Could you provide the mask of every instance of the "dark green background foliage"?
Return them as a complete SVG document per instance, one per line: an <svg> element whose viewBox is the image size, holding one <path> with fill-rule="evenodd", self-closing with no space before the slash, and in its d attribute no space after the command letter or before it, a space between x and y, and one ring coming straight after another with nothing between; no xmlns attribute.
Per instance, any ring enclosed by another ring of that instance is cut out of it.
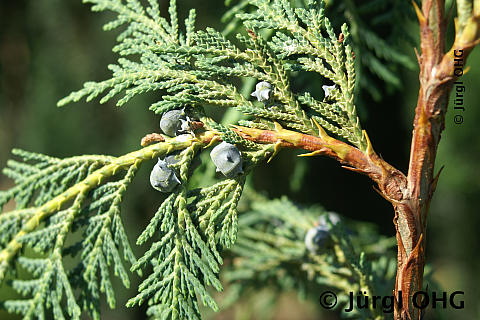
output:
<svg viewBox="0 0 480 320"><path fill-rule="evenodd" d="M109 18L108 14L94 14L80 1L45 0L0 2L0 167L4 167L13 146L58 157L98 153L119 155L138 148L140 139L144 134L157 131L159 118L145 108L159 98L158 94L143 95L130 100L128 108L115 108L113 100L103 105L81 102L75 107L56 108L57 101L88 80L102 80L110 77L106 65L116 61L111 49L115 41L115 32L103 33L100 28ZM459 126L453 123L454 112L448 111L436 167L445 166L430 212L427 257L433 277L446 291L465 290L466 309L444 314L445 318L472 319L480 315L476 301L480 298L477 271L480 267L478 232L479 218L480 172L478 165L480 142L477 127L480 111L474 103L480 99L480 93L476 88L480 74L480 53L475 51L469 59L470 70L462 79L466 87L466 101L465 122ZM354 49L362 63L358 91L359 111L363 127L367 130L377 152L404 172L407 168L411 125L418 86L411 39L417 39L417 28L407 17L412 14L412 9L398 3L393 11L384 10L386 1L355 1L360 16L351 15L353 1L327 1L327 15L332 18L337 30L345 20L353 25L351 31L355 41L355 23L358 40ZM374 223L383 235L394 236L393 211L389 204L374 192L368 179L343 170L332 160L316 157L299 159L293 151L283 151L273 162L258 167L253 174L253 186L273 199L287 193L292 200L305 204L321 204L352 219ZM121 212L132 243L148 222L163 196L151 188L148 181L149 168L144 166L126 195ZM221 16L226 10L221 0L208 1L178 0L179 17L185 17L192 6L197 9L197 30L210 26L222 31ZM297 296L287 292L273 313L276 319L318 319L319 306L297 302ZM144 317L145 310L141 308L126 309L123 304L136 293L137 283L133 283L130 290L117 290L117 310L103 310L104 319L135 319ZM374 45L369 32L374 32L387 41L381 46L393 45L401 48L401 53L375 61L370 55L378 55L385 48ZM311 91L313 96L321 94L321 82L307 78L295 80L293 88ZM252 309L259 308L266 312L272 293L264 289ZM244 304L215 316L219 319L229 319L253 302L245 299ZM0 190L8 189L12 182L0 175ZM392 22L406 19L401 28L392 28ZM14 297L13 292L0 288L0 295L7 295ZM167 11L168 1L161 1L163 13ZM335 319L335 314L327 314L324 319ZM362 7L362 3L376 3L376 5ZM11 317L0 312L0 318ZM258 319L263 319L262 313L256 313ZM380 63L388 68L374 67Z"/></svg>

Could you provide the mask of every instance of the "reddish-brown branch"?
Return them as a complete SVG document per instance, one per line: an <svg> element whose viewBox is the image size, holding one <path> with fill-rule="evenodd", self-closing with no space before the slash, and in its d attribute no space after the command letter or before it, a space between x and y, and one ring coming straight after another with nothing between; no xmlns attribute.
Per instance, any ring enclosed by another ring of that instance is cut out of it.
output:
<svg viewBox="0 0 480 320"><path fill-rule="evenodd" d="M265 130L236 126L235 125L234 130L245 139L260 143L264 143L275 144L279 147L294 148L311 151L311 155L324 155L337 160L345 167L349 169L369 176L377 185L383 196L391 202L396 203L403 200L406 187L406 178L404 174L386 162L375 153L369 141L367 150L365 153L353 146L345 143L329 136L320 128L320 133L318 137L284 129L279 127L275 130Z"/></svg>
<svg viewBox="0 0 480 320"><path fill-rule="evenodd" d="M422 318L420 312L412 306L411 296L415 292L423 289L423 272L425 261L425 245L427 218L430 202L436 186L438 175L434 175L434 165L438 146L445 123L445 115L452 84L455 79L454 72L454 50L463 50L463 62L477 42L479 25L478 16L474 16L478 5L478 0L475 4L474 14L461 32L457 30L456 39L451 49L445 54L445 25L444 1L438 0L424 0L422 4L422 10L416 8L420 26L421 54L418 58L420 69L420 86L415 115L407 180L408 184L407 195L402 204L395 206L395 224L397 232L398 253L397 274L395 289L395 293L402 291L403 303L401 308L397 305L395 309L395 320L418 319Z"/></svg>

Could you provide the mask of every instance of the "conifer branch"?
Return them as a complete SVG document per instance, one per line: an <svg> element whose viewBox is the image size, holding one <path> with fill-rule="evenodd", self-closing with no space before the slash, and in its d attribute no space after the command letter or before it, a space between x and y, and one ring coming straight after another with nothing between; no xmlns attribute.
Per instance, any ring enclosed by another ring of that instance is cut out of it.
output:
<svg viewBox="0 0 480 320"><path fill-rule="evenodd" d="M252 124L280 122L284 126L308 134L316 134L314 120L320 123L326 130L365 151L367 146L356 111L354 101L355 77L353 52L347 26L343 25L338 37L328 18L324 14L323 1L316 6L313 2L308 7L293 9L287 1L276 0L271 2L264 0L250 2L258 10L254 13L237 15L249 32L249 38L242 35L237 36L241 46L236 45L214 29L194 30L194 12L185 21L185 34L179 30L175 0L170 3L170 23L158 14L158 8L154 1L144 8L136 1L127 4L111 0L91 0L93 10L111 10L118 14L118 18L105 26L108 30L119 27L129 21L133 21L118 38L118 45L113 49L122 56L140 55L140 61L122 57L118 59L118 64L109 66L114 76L106 81L85 83L84 88L59 101L59 106L84 98L88 101L105 93L100 102L104 103L123 91L124 95L117 103L119 107L136 95L151 91L165 90L169 93L149 107L156 113L163 113L170 110L184 107L199 110L206 104L235 109L252 118ZM324 102L307 95L303 97L292 92L290 82L290 73L298 69L318 73L333 85L325 87ZM268 83L271 87L267 101L260 105L245 98L230 80L231 76L256 78L260 83ZM272 42L265 41L260 34L261 29L270 29L276 32ZM303 26L311 25L312 29Z"/></svg>
<svg viewBox="0 0 480 320"><path fill-rule="evenodd" d="M138 162L149 160L164 154L177 150L183 149L192 143L192 139L180 141L174 139L164 143L159 143L125 155L116 159L112 159L101 168L88 175L86 178L40 206L28 209L29 218L23 225L19 232L15 235L12 238L0 253L0 280L4 278L10 261L22 247L22 243L19 240L20 238L36 229L42 221L60 209L71 200L78 196L79 194L83 194L99 185L108 178L116 174L119 169L127 168ZM4 204L7 199L11 198L14 193L15 188L0 194L0 198ZM84 160L81 158L72 158L60 163L60 167L66 163ZM25 210L8 212L10 216L25 213ZM48 174L55 169L51 166L50 170L44 170L43 174Z"/></svg>
<svg viewBox="0 0 480 320"><path fill-rule="evenodd" d="M353 33L344 23L338 35L326 15L323 1L305 1L300 8L293 8L288 0L243 0L231 12L249 35L238 34L236 43L215 29L195 30L195 11L190 11L182 29L174 0L169 1L168 18L162 18L157 0L84 0L96 11L112 10L117 16L104 27L109 30L125 26L114 49L120 56L117 64L109 66L113 73L109 80L85 83L83 88L59 101L59 106L85 98L89 101L102 95L100 104L123 94L116 104L121 107L136 95L153 91L162 92L163 98L149 107L162 118L172 111L179 117L172 125L172 139L156 133L146 136L141 145L161 141L120 157L84 156L61 159L15 150L24 161L9 160L4 173L15 181L15 187L0 193L0 208L13 199L17 209L0 215L0 280L13 275L12 287L26 298L3 303L9 311L21 314L26 318L44 318L48 309L55 317L79 319L83 310L98 320L100 293L105 293L109 307L116 306L110 275L110 266L126 288L130 285L129 274L123 263L130 263L132 271L151 270L127 305L149 304L149 316L167 319L200 319L198 299L215 311L218 307L207 288L223 289L218 276L224 249L230 249L243 261L231 279L255 280L255 271L267 278L286 264L299 264L319 283L350 292L353 288L370 292L376 289L368 275L372 270L363 253L358 256L342 228L328 222L334 244L334 256L329 258L315 253L307 239L312 223L303 212L287 201L258 204L252 208L263 213L239 219L237 209L248 173L261 162L276 155L282 147L309 151L307 155L324 155L335 159L347 169L367 175L378 185L378 192L394 205L399 252L396 291L402 291L404 301L410 301L411 293L422 288L426 221L430 201L436 185L433 167L451 86L455 80L453 59L460 50L465 58L479 41L480 2L475 0L473 7L466 1L458 0L458 18L455 41L451 49L445 54L445 32L444 1L425 0L417 11L421 30L420 89L416 112L408 177L393 167L376 154L366 133L361 127L354 102L356 75L352 41L361 39L373 52L361 52L370 62L371 71L387 82L397 85L398 79L379 59L409 65L406 56L390 50L390 45L367 28L358 13L370 5L357 7L352 1L345 1ZM136 260L121 221L119 206L141 163L159 157L150 179L155 190L170 192L138 239L137 244L150 244L145 254ZM190 189L194 161L203 149L223 140L211 153L212 161L219 147L226 147L227 157L217 167L227 178L200 188ZM294 92L291 77L297 71L317 73L322 79L324 94L320 100L307 92ZM231 127L206 117L204 105L238 111L246 117ZM413 319L422 316L407 303L395 310L396 319ZM238 89L236 79L255 78L258 82L253 93ZM23 266L34 278L26 281L9 272L13 263ZM66 248L66 237L78 230L83 231L83 239ZM66 254L81 260L73 270L67 270L62 262ZM297 213L296 219L273 209L276 205ZM246 221L239 233L239 245L233 248L242 220ZM243 258L258 254L259 259L251 263ZM276 227L267 218L277 219L281 224ZM368 316L378 317L377 311L371 308ZM75 295L76 288L81 288L78 303ZM26 248L31 248L39 257L30 255ZM221 169L235 163L234 170ZM273 246L280 240L283 246Z"/></svg>
<svg viewBox="0 0 480 320"><path fill-rule="evenodd" d="M319 126L319 132L318 137L287 130L277 126L276 130L266 130L235 126L234 129L239 135L246 139L259 143L275 144L276 151L281 147L301 149L311 152L305 156L320 155L324 155L337 160L347 169L367 175L377 184L382 195L390 201L393 202L403 197L403 191L406 187L406 178L403 173L393 167L375 153L365 132L367 144L367 152L365 153L350 145L331 137Z"/></svg>
<svg viewBox="0 0 480 320"><path fill-rule="evenodd" d="M468 5L463 1L458 1L459 18L456 27L455 40L451 48L445 54L445 36L446 30L445 1L425 0L422 4L422 8L415 7L420 25L420 40L421 53L419 57L420 73L420 86L415 115L407 180L408 184L403 197L393 204L396 212L394 221L397 230L398 252L397 278L395 292L402 291L403 301L410 301L401 308L397 306L395 312L395 319L420 319L421 313L412 306L409 298L412 293L421 290L423 285L423 272L425 261L424 254L427 219L430 202L434 192L438 178L434 172L434 166L437 150L441 135L445 125L445 114L447 110L449 96L453 82L460 76L455 73L455 53L461 53L461 66L464 66L470 51L480 42L480 1L474 1L472 6Z"/></svg>

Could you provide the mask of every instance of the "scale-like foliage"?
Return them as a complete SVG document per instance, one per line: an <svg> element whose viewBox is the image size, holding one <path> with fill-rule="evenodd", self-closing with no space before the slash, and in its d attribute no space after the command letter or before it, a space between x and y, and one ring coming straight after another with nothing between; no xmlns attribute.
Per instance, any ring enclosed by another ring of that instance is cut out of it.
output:
<svg viewBox="0 0 480 320"><path fill-rule="evenodd" d="M395 243L395 239L380 236L368 226L355 224L356 234L349 230L349 225L342 220L334 225L329 222L331 243L326 243L316 252L311 252L305 242L307 232L318 225L321 217L325 220L333 215L320 207L301 207L284 198L273 200L257 200L251 203L251 209L240 217L239 226L239 238L236 245L231 250L233 257L233 263L224 273L225 280L231 283L224 306L227 306L243 297L250 297L268 284L278 290L274 291L278 293L294 289L303 298L313 294L310 298L316 300L322 291L334 289L339 297L339 308L348 301L348 294L352 292L365 291L371 293L391 287L395 272L394 257L388 255L388 251ZM374 318L378 311L371 309L363 310L359 309L347 315L363 319Z"/></svg>
<svg viewBox="0 0 480 320"><path fill-rule="evenodd" d="M115 275L119 276L125 286L129 287L129 276L123 264L122 258L131 264L136 261L124 230L119 213L119 209L124 192L135 175L136 165L132 164L124 176L119 179L100 185L101 181L110 171L113 176L115 169L109 170L115 162L116 158L103 156L83 156L64 159L60 159L14 149L14 154L23 157L23 162L10 160L3 173L15 180L16 186L8 191L0 192L0 199L2 206L12 198L15 202L18 209L0 215L0 224L2 229L1 278L5 277L9 260L22 247L34 249L19 253L18 264L32 275L32 279L14 279L11 287L27 298L22 300L6 301L5 306L8 311L22 314L26 319L37 317L43 320L50 309L56 319L62 319L67 315L73 319L80 319L81 309L74 294L74 289L83 285L88 286L88 290L81 291L85 296L84 308L89 309L90 314L98 319L99 293L104 292L111 307L116 305L108 267L113 266ZM80 260L72 275L64 268L63 257L69 254ZM84 231L83 240L76 240L74 244L66 246L67 236L75 229ZM64 298L68 301L66 310L61 304ZM82 252L78 257L78 250Z"/></svg>
<svg viewBox="0 0 480 320"><path fill-rule="evenodd" d="M8 311L22 314L25 319L39 318L43 319L52 314L57 319L70 318L79 320L83 309L96 320L100 318L100 294L104 293L110 307L115 308L115 298L111 277L112 273L119 278L126 288L130 285L128 265L136 265L137 261L131 248L120 217L120 207L123 197L141 162L180 149L187 153L197 147L192 138L160 143L117 158L97 155L61 159L14 149L13 154L21 157L22 161L10 160L3 172L17 183L13 188L0 192L0 203L2 207L11 201L16 204L16 209L0 214L0 228L2 232L0 239L0 279L10 278L12 287L26 299L4 301L4 306ZM70 255L75 263L66 265L64 259ZM15 273L9 264L16 264L22 272ZM31 275L25 279L25 272ZM75 290L80 288L78 296Z"/></svg>
<svg viewBox="0 0 480 320"><path fill-rule="evenodd" d="M60 106L85 98L89 101L102 95L101 104L120 94L117 105L121 106L135 96L146 92L159 91L164 96L149 107L157 114L182 108L188 117L188 133L174 137L154 135L160 142L120 157L84 156L61 159L15 150L14 154L23 158L23 162L10 160L4 173L16 182L13 188L0 192L0 207L15 201L16 209L0 214L0 281L7 277L12 280L10 285L25 298L3 302L8 311L22 314L26 319L47 317L79 319L83 311L98 320L101 294L105 295L108 305L115 308L115 297L111 274L118 276L125 287L130 286L129 271L150 271L127 306L149 303L148 315L162 319L200 319L198 300L215 311L219 308L207 289L223 290L218 277L224 249L232 249L234 254L252 259L233 272L231 279L255 281L256 275L267 281L286 265L297 267L295 275L287 273L283 285L297 281L302 286L303 268L320 283L333 285L332 279L348 276L351 281L370 290L371 284L365 275L371 271L362 254L359 259L341 232L332 234L344 257L306 254L304 242L305 232L312 226L314 210L300 210L286 200L258 204L239 222L237 207L244 188L246 177L256 165L278 151L278 145L270 144L261 145L245 139L224 123L215 122L205 114L204 105L229 108L249 117L238 122L248 127L281 131L281 126L302 133L319 136L317 125L366 153L368 144L357 117L354 101L355 80L354 59L348 28L344 23L338 35L325 13L323 1L308 1L303 7L295 8L287 0L256 0L247 2L256 10L236 14L246 30L233 40L212 29L195 30L195 11L191 10L181 30L175 0L171 0L167 18L161 16L157 0L84 0L96 11L114 11L115 18L104 26L107 31L124 26L114 50L120 55L117 64L109 66L113 73L112 78L98 82L87 82L81 90L74 92L59 102ZM146 161L163 157L174 153L178 161L167 168L175 173L179 183L159 206L158 210L136 242L150 245L144 255L136 260L120 218L120 203L139 166ZM242 174L199 187L192 182L193 163L203 150L221 139L239 149L243 163ZM324 96L320 99L306 92L294 92L291 80L298 72L318 74L324 81ZM239 79L252 79L264 88L242 92L236 85ZM346 274L334 275L337 268L347 268ZM67 255L75 262L71 266L63 261ZM269 42L263 35L269 32L273 35ZM194 129L191 119L202 124ZM234 246L239 228L239 246ZM31 277L24 279L23 270ZM16 266L23 272L14 272Z"/></svg>
<svg viewBox="0 0 480 320"><path fill-rule="evenodd" d="M413 56L408 55L402 51L401 46L405 42L413 45L414 41L409 36L408 24L405 23L405 19L413 21L415 16L410 4L401 0L368 0L359 4L354 1L328 1L326 10L330 17L334 26L342 25L346 20L350 24L352 44L355 51L355 64L357 77L358 89L369 93L373 99L378 101L381 97L383 91L393 88L400 88L400 78L398 72L399 68L413 69L415 66ZM229 22L223 34L229 34L237 30L245 13L256 12L258 0L245 0L235 1L225 1L231 8L224 14L222 21ZM307 8L313 2L308 0L289 0L288 3L298 7ZM293 45L285 44L289 48L294 49ZM362 101L361 95L357 98Z"/></svg>
<svg viewBox="0 0 480 320"><path fill-rule="evenodd" d="M292 8L288 1L254 1L257 12L239 15L250 34L249 38L238 34L239 47L212 28L194 31L195 14L192 10L185 22L185 34L179 30L174 0L169 7L170 23L158 14L158 6L153 0L145 10L137 1L123 2L111 0L88 0L94 4L93 11L110 10L118 13L117 19L104 26L109 30L129 22L127 29L120 34L114 50L122 56L134 56L130 58L119 58L118 64L109 66L114 75L111 79L99 82L89 82L80 90L61 100L59 106L86 97L88 101L105 93L100 102L105 102L124 91L124 94L117 104L122 105L137 94L157 90L166 90L168 94L149 108L158 113L181 107L195 107L200 110L204 104L233 108L244 114L255 117L249 125L273 128L273 121L301 132L316 134L314 119L327 130L347 140L363 150L366 146L353 101L355 82L354 59L352 49L349 44L349 33L346 25L342 25L342 33L337 36L329 20L324 14L323 3L312 3L306 8ZM329 81L333 89L325 89L325 98L320 101L305 93L292 93L290 82L290 72L298 70L316 72ZM271 83L273 99L267 104L254 103L241 94L233 84L232 77L248 77ZM267 42L260 36L263 28L275 30L276 34L272 42ZM139 61L133 60L139 55Z"/></svg>
<svg viewBox="0 0 480 320"><path fill-rule="evenodd" d="M2 232L0 259L2 281L8 273L13 280L10 285L26 299L4 301L7 311L21 313L26 319L47 317L52 314L59 319L66 318L79 319L83 309L94 318L99 319L100 294L104 293L110 307L115 308L115 297L111 279L112 272L120 278L125 288L130 286L129 272L123 262L132 265L132 270L141 273L140 269L151 264L154 270L140 286L138 295L129 301L129 306L148 300L151 307L149 313L155 317L200 319L196 296L216 311L216 303L207 291L209 284L218 290L222 289L218 276L222 249L231 247L236 240L238 224L237 208L245 180L245 175L221 181L211 186L189 189L190 169L193 160L203 145L193 136L183 136L150 146L118 158L102 156L84 156L60 159L14 149L14 154L21 156L24 162L10 160L3 172L15 180L17 185L11 189L0 193L2 206L11 200L17 202L17 209L0 215ZM162 204L138 240L139 245L153 238L154 242L138 262L131 248L120 217L120 206L125 192L134 177L138 167L144 161L170 153L180 149L179 160L174 166L180 173L181 185L172 192ZM267 146L256 150L243 152L245 174L266 157L271 147ZM9 267L13 262L31 274L32 278L26 279ZM76 263L67 269L63 259L70 254ZM79 288L79 295L74 293Z"/></svg>
<svg viewBox="0 0 480 320"><path fill-rule="evenodd" d="M155 239L149 249L131 269L136 270L151 264L154 270L140 285L138 295L130 300L127 305L132 306L149 300L149 314L159 319L200 319L199 308L195 296L199 296L203 304L217 310L218 306L206 289L211 284L216 290L222 290L222 286L218 278L219 267L223 262L220 251L224 248L230 248L236 239L238 224L237 208L245 180L243 176L233 179L227 179L208 187L187 190L188 174L188 165L194 154L193 150L186 149L182 154L184 159L180 167L180 174L183 186L167 197L137 241L139 245L150 239ZM245 167L247 171L266 155L264 150L244 155L248 162Z"/></svg>

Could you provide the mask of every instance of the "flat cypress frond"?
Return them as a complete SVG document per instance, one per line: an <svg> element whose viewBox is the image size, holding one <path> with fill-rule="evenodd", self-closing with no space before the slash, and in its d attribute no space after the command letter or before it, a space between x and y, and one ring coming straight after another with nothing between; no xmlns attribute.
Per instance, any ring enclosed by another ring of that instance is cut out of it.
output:
<svg viewBox="0 0 480 320"><path fill-rule="evenodd" d="M16 185L7 191L0 191L2 206L11 201L15 201L17 209L0 214L0 280L11 279L11 287L25 298L21 299L2 301L7 311L20 314L26 319L43 319L52 316L56 319L80 319L83 310L94 319L100 319L100 298L103 293L110 307L115 308L115 295L111 277L113 272L127 288L130 284L129 267L138 262L132 250L120 216L120 206L126 191L142 162L190 146L192 141L173 141L153 145L120 157L113 157L97 155L75 157L60 159L20 150L12 152L23 160L10 160L3 173L15 180ZM28 271L31 277L26 279L21 273L17 273L9 265L16 265ZM71 256L73 263L64 264L65 256Z"/></svg>
<svg viewBox="0 0 480 320"><path fill-rule="evenodd" d="M161 205L142 234L138 237L137 244L142 244L153 238L151 246L132 268L133 272L149 265L153 266L153 272L139 285L139 293L127 303L128 307L148 301L150 315L156 318L169 319L201 319L197 297L206 305L217 312L218 306L206 287L212 286L219 291L224 290L218 278L220 266L223 262L221 255L223 248L231 248L237 237L238 219L237 207L245 180L244 175L238 178L223 180L211 186L188 190L188 177L186 168L193 159L195 147L182 152L184 166L180 168L181 183L182 187L173 192ZM260 151L245 155L247 163L244 169L247 171L263 158L265 153Z"/></svg>
<svg viewBox="0 0 480 320"><path fill-rule="evenodd" d="M300 132L318 135L314 120L328 131L348 141L362 150L366 150L367 144L358 119L354 102L355 76L353 52L349 42L349 32L346 25L342 26L341 33L337 35L329 20L324 14L323 4L306 8L293 8L288 1L251 1L257 10L251 13L236 14L250 33L250 38L237 34L238 45L214 29L194 30L195 15L193 10L185 21L185 31L179 30L175 1L171 1L169 10L170 20L159 16L158 7L151 2L144 8L137 1L124 3L114 0L88 0L95 5L91 8L96 11L110 10L118 14L117 18L108 24L106 29L116 28L130 22L117 39L118 43L113 49L121 55L117 64L109 67L113 72L113 78L99 82L87 82L82 89L61 100L59 106L84 98L88 101L103 94L100 102L104 103L119 94L123 94L116 104L121 106L136 95L151 91L167 92L163 99L149 106L156 113L163 113L173 109L192 107L201 111L203 105L231 108L253 118L254 122L276 122ZM326 89L323 101L314 101L315 106L322 104L324 108L312 108L310 103L305 104L291 88L290 73L297 70L316 72L332 85ZM239 92L232 78L254 78L258 81L268 83L272 86L271 99L262 105L248 99ZM269 43L261 35L261 29L274 30L275 35Z"/></svg>

